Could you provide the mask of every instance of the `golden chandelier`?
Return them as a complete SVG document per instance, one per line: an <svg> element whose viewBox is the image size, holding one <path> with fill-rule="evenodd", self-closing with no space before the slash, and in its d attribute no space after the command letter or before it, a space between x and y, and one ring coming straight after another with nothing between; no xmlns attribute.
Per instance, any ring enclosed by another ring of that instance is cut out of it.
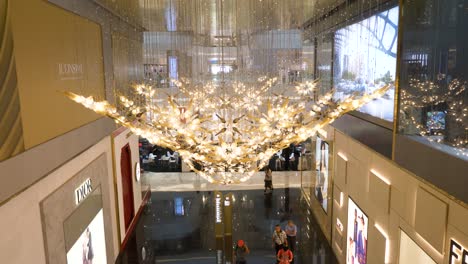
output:
<svg viewBox="0 0 468 264"><path fill-rule="evenodd" d="M149 142L178 152L184 162L194 171L212 183L229 184L244 182L266 165L274 154L290 145L299 143L314 135L319 130L345 113L356 109L370 101L381 96L388 90L389 86L382 87L369 94L353 95L339 102L333 101L332 91L315 101L317 81L297 83L293 86L286 86L278 83L276 78L262 77L242 82L225 80L205 83L191 83L188 79L172 80L178 89L178 93L173 95L165 95L148 85L142 84L133 86L135 94L132 98L121 96L115 106L106 101L96 101L91 97L86 97L72 93L66 93L74 101L98 113L114 119L116 123L126 127L136 134L149 140Z"/></svg>

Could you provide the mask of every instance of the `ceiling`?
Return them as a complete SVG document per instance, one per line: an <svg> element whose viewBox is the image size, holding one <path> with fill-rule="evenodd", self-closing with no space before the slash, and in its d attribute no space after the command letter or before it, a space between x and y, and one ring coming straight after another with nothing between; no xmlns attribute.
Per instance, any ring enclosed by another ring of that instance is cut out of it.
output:
<svg viewBox="0 0 468 264"><path fill-rule="evenodd" d="M167 31L192 32L197 35L220 36L229 36L266 30L298 28L306 21L316 16L320 16L345 0L217 0L98 0L94 1L131 22L144 28L148 31L162 32Z"/></svg>

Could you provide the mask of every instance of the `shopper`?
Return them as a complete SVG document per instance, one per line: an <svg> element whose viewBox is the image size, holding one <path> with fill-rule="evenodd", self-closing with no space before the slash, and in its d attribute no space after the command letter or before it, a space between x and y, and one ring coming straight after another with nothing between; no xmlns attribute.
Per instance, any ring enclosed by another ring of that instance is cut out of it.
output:
<svg viewBox="0 0 468 264"><path fill-rule="evenodd" d="M238 240L237 244L234 251L236 264L247 264L246 255L250 253L250 251L246 244L243 240Z"/></svg>
<svg viewBox="0 0 468 264"><path fill-rule="evenodd" d="M267 188L271 191L273 190L272 179L272 171L269 166L265 169L265 173L264 184L265 188L264 193L266 193L267 189Z"/></svg>
<svg viewBox="0 0 468 264"><path fill-rule="evenodd" d="M294 161L294 170L297 171L299 170L299 165L301 154L299 150L297 145L295 145L293 149Z"/></svg>
<svg viewBox="0 0 468 264"><path fill-rule="evenodd" d="M291 250L290 251L287 244L284 244L277 254L277 260L279 264L288 264L292 263L294 258L293 253Z"/></svg>
<svg viewBox="0 0 468 264"><path fill-rule="evenodd" d="M273 244L275 248L276 255L277 255L279 251L283 246L285 244L287 244L287 237L286 233L282 230L279 224L277 224L273 233L272 238Z"/></svg>
<svg viewBox="0 0 468 264"><path fill-rule="evenodd" d="M285 161L284 162L284 169L285 171L289 171L290 169L290 161L291 151L291 147L288 147L284 149L282 153L283 156Z"/></svg>
<svg viewBox="0 0 468 264"><path fill-rule="evenodd" d="M292 220L289 220L288 223L285 228L285 233L286 231L288 245L291 251L294 252L295 250L296 239L297 231L297 227L293 222Z"/></svg>

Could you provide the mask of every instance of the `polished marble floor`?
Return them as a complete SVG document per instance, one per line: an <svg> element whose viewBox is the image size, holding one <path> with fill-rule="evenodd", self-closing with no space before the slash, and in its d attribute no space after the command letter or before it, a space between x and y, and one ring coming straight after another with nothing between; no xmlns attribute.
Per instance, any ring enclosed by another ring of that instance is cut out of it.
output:
<svg viewBox="0 0 468 264"><path fill-rule="evenodd" d="M263 194L263 175L259 175L244 186L224 186L217 188L204 182L195 186L190 181L196 180L196 175L153 175L149 176L161 179L151 179L152 192L150 201L144 210L129 241L115 263L216 263L214 222L215 222L214 190L220 190L223 194L232 193L234 197L233 206L233 241L244 239L252 251L248 258L248 263L261 264L275 264L274 251L271 240L271 235L275 225L280 223L283 227L290 218L298 225L298 239L295 255L295 264L313 264L338 263L331 249L310 212L300 190L300 173L292 172L283 172L274 176L274 190L272 194Z"/></svg>

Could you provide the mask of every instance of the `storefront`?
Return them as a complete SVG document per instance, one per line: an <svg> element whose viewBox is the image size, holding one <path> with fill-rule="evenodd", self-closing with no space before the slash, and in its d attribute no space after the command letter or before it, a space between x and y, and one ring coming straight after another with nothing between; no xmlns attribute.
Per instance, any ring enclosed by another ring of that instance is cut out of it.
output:
<svg viewBox="0 0 468 264"><path fill-rule="evenodd" d="M334 129L320 130L317 136L311 138L303 143L304 149L300 159L301 183L301 188L305 198L311 207L321 227L323 232L329 241L331 241L332 210L334 206L331 204L332 198L332 186L334 167L333 149L334 143Z"/></svg>
<svg viewBox="0 0 468 264"><path fill-rule="evenodd" d="M302 191L309 203L312 212L318 220L323 231L327 237L340 263L360 264L365 263L411 263L464 264L468 259L468 228L465 223L468 218L468 209L466 205L456 200L401 168L397 164L337 130L330 132L328 129L326 138L321 132L315 140L314 163L319 164L313 171L302 171ZM330 189L327 193L328 200L327 211L323 207L324 203L317 194L316 187L326 186L316 180L322 159L315 159L323 154L323 142L330 144L329 151L329 167L334 167L328 180Z"/></svg>

